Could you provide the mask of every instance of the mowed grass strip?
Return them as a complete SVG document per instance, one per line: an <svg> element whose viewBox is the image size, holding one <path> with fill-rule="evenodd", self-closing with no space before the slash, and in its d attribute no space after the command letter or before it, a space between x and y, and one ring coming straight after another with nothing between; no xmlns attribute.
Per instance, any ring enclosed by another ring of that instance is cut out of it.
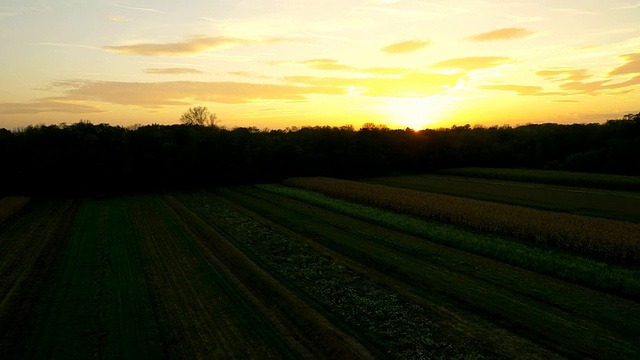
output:
<svg viewBox="0 0 640 360"><path fill-rule="evenodd" d="M435 335L439 328L430 318L429 313L422 307L386 287L373 282L365 276L317 251L306 243L279 231L257 220L234 206L231 189L218 190L218 195L228 198L230 202L218 200L216 195L192 195L179 197L211 223L215 223L238 247L298 295L301 299L354 336L376 355L385 358L457 358L461 357L480 358L478 354L467 349L454 348L448 343L440 341Z"/></svg>
<svg viewBox="0 0 640 360"><path fill-rule="evenodd" d="M209 193L180 194L177 198L185 204L168 196L165 200L185 221L190 224L203 240L202 245L224 263L224 265L241 284L254 304L270 319L277 325L281 334L301 358L328 359L372 359L373 357L362 345L336 327L293 293L282 283L282 279L267 272L254 262L253 252L241 243L235 234L229 233L227 226L230 222L236 222L245 219L241 214L231 209L225 201ZM247 222L244 226L254 227Z"/></svg>
<svg viewBox="0 0 640 360"><path fill-rule="evenodd" d="M262 316L236 287L212 261L199 245L200 240L159 197L146 196L133 198L128 202L127 207L137 230L143 240L144 256L144 271L156 316L162 341L164 358L175 359L261 359L265 358L280 359L294 358L294 353L290 350L269 321Z"/></svg>
<svg viewBox="0 0 640 360"><path fill-rule="evenodd" d="M617 190L640 191L640 177L620 175L577 172L531 169L489 168L454 168L437 171L438 174L495 179L532 182L546 184L589 187L607 189Z"/></svg>
<svg viewBox="0 0 640 360"><path fill-rule="evenodd" d="M50 282L40 301L38 316L33 322L33 333L29 341L29 346L21 358L112 358L156 359L163 355L140 261L141 240L133 230L125 211L123 199L84 200L74 222L68 248L63 257L54 281Z"/></svg>
<svg viewBox="0 0 640 360"><path fill-rule="evenodd" d="M0 359L21 358L20 354L31 345L26 339L31 329L30 324L34 313L38 312L38 303L47 284L50 280L61 254L67 245L67 239L78 204L73 201L48 201L31 204L28 210L15 217L8 220L0 226Z"/></svg>
<svg viewBox="0 0 640 360"><path fill-rule="evenodd" d="M320 192L332 196L365 204L461 226L480 231L495 233L532 241L619 263L640 264L640 224L635 224L605 219L550 212L523 207L438 194L345 180L329 178L292 178L284 181L286 185Z"/></svg>
<svg viewBox="0 0 640 360"><path fill-rule="evenodd" d="M410 215L402 214L339 199L316 192L274 184L263 184L258 188L293 198L359 219L420 237L437 243L495 259L507 263L576 283L636 300L640 299L640 269L611 264L589 259L550 248L543 248L505 237L480 233Z"/></svg>
<svg viewBox="0 0 640 360"><path fill-rule="evenodd" d="M631 358L640 350L640 344L634 334L640 333L640 322L633 317L640 309L638 303L587 289L481 257L472 255L364 222L271 193L248 187L234 189L234 200L269 218L370 268L382 271L394 280L387 282L392 286L407 284L410 292L449 309L468 309L474 314L496 323L497 328L503 328L566 356L579 356ZM510 358L523 355L512 352L516 347L507 343L507 335L504 343L494 342L497 351ZM518 350L529 354L537 350L515 339ZM498 332L489 328L487 338ZM551 355L538 353L537 357L548 358Z"/></svg>

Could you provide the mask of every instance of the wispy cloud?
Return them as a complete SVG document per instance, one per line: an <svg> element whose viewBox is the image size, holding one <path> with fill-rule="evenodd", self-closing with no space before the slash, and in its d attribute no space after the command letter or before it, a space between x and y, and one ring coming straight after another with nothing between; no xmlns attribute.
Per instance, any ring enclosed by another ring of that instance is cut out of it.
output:
<svg viewBox="0 0 640 360"><path fill-rule="evenodd" d="M582 10L583 9L567 8L555 8L557 9L552 9L552 11L569 13L573 15L597 15L595 12Z"/></svg>
<svg viewBox="0 0 640 360"><path fill-rule="evenodd" d="M512 16L511 18L514 22L521 23L530 23L535 22L546 21L550 19L548 18L536 16Z"/></svg>
<svg viewBox="0 0 640 360"><path fill-rule="evenodd" d="M303 61L299 63L314 69L323 70L353 70L353 67L345 64L340 63L338 60L332 59L312 59L310 60Z"/></svg>
<svg viewBox="0 0 640 360"><path fill-rule="evenodd" d="M390 54L401 54L413 52L421 49L431 45L431 41L415 40L410 40L408 41L400 42L392 44L382 48L381 51Z"/></svg>
<svg viewBox="0 0 640 360"><path fill-rule="evenodd" d="M152 74L202 74L203 72L196 69L190 68L149 68L144 70L145 73Z"/></svg>
<svg viewBox="0 0 640 360"><path fill-rule="evenodd" d="M540 76L548 80L559 81L565 81L569 80L574 81L581 81L586 79L590 77L589 73L588 75L589 70L585 69L554 69L552 70L543 70L536 72L536 75Z"/></svg>
<svg viewBox="0 0 640 360"><path fill-rule="evenodd" d="M99 113L104 111L94 106L62 101L56 98L48 98L44 99L40 99L36 101L28 103L0 103L0 113L10 115L34 114L56 112L77 114L92 113Z"/></svg>
<svg viewBox="0 0 640 360"><path fill-rule="evenodd" d="M443 61L433 64L431 67L445 69L460 69L469 71L496 67L514 62L510 57L493 56L495 57L472 57L456 58Z"/></svg>
<svg viewBox="0 0 640 360"><path fill-rule="evenodd" d="M401 67L376 67L372 68L364 68L356 70L360 73L377 76L398 76L406 74L415 72L413 69Z"/></svg>
<svg viewBox="0 0 640 360"><path fill-rule="evenodd" d="M113 6L125 9L142 11L149 12L157 13L162 14L166 14L166 12L151 8L145 8L128 6L114 3L113 2Z"/></svg>
<svg viewBox="0 0 640 360"><path fill-rule="evenodd" d="M640 8L640 2L639 2L634 5L629 5L625 6L615 7L612 9L618 10L622 10L635 9Z"/></svg>
<svg viewBox="0 0 640 360"><path fill-rule="evenodd" d="M519 85L507 84L501 85L488 85L478 87L485 90L508 91L515 92L520 96L539 96L562 95L567 95L566 93L558 92L546 92L543 87L539 86Z"/></svg>
<svg viewBox="0 0 640 360"><path fill-rule="evenodd" d="M640 74L640 53L634 53L632 54L627 54L619 56L627 62L625 64L611 71L609 75L617 75L636 74Z"/></svg>
<svg viewBox="0 0 640 360"><path fill-rule="evenodd" d="M503 28L495 30L478 34L467 38L468 40L473 41L492 41L509 40L530 37L536 33L525 28Z"/></svg>
<svg viewBox="0 0 640 360"><path fill-rule="evenodd" d="M571 82L560 85L563 90L571 91L578 94L591 95L597 95L602 93L615 94L626 93L630 91L629 89L621 90L627 88L640 85L640 74L626 81L614 83L610 83L609 80L605 80L589 82Z"/></svg>
<svg viewBox="0 0 640 360"><path fill-rule="evenodd" d="M403 97L408 98L434 95L454 86L463 76L458 74L417 73L404 74L396 77L357 77L349 78L327 77L297 76L286 77L284 81L300 84L319 86L325 86L333 88L352 89L358 89L358 93L365 96L380 97Z"/></svg>
<svg viewBox="0 0 640 360"><path fill-rule="evenodd" d="M348 92L344 89L320 85L316 86L306 86L271 84L263 84L236 82L204 82L184 81L162 82L123 82L101 81L58 81L53 84L52 88L65 94L64 98L70 101L94 101L115 104L136 106L150 108L159 108L176 105L185 106L195 101L234 104L247 103L252 101L264 99L277 100L293 100L306 101L308 95L318 94L325 95L343 95Z"/></svg>
<svg viewBox="0 0 640 360"><path fill-rule="evenodd" d="M250 72L246 71L236 71L232 72L229 72L229 74L242 77L256 79L270 79L270 77L257 73Z"/></svg>
<svg viewBox="0 0 640 360"><path fill-rule="evenodd" d="M150 56L176 56L193 54L213 49L245 45L270 44L291 41L291 39L275 38L262 40L217 36L218 37L201 36L186 39L180 42L166 43L143 43L130 45L112 46L105 46L103 49L110 52L128 54Z"/></svg>
<svg viewBox="0 0 640 360"><path fill-rule="evenodd" d="M31 45L35 45L47 46L58 47L62 47L79 48L83 48L95 50L99 50L100 48L99 47L83 44L60 43L58 43L48 42L45 42L41 43L35 43Z"/></svg>
<svg viewBox="0 0 640 360"><path fill-rule="evenodd" d="M18 13L15 11L0 11L0 17L12 17L17 15Z"/></svg>
<svg viewBox="0 0 640 360"><path fill-rule="evenodd" d="M271 65L302 65L316 70L339 71L347 71L352 73L373 76L399 76L404 74L417 72L415 69L400 67L383 67L361 68L340 62L339 60L327 58L322 58L318 59L313 59L298 61L273 61L268 63Z"/></svg>
<svg viewBox="0 0 640 360"><path fill-rule="evenodd" d="M108 17L109 20L115 22L130 22L131 20L132 19L123 16L113 15Z"/></svg>

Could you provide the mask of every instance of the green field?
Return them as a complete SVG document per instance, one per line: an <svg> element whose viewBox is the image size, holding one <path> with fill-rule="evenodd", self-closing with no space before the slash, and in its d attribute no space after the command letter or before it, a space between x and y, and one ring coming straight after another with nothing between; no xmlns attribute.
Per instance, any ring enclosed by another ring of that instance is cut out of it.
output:
<svg viewBox="0 0 640 360"><path fill-rule="evenodd" d="M381 195L369 191L370 182L347 182L367 194L350 199L277 184L222 188L216 190L113 198L31 202L0 224L0 359L84 358L143 359L313 358L324 359L474 359L503 358L548 359L558 358L635 359L640 352L640 267L633 256L633 235L609 257L583 249L579 237L572 237L573 248L556 241L540 242L541 234L501 233L436 213L426 216L399 210ZM440 178L420 177L371 179L399 199L407 188L426 194L434 183L444 186ZM558 209L560 202L552 210L565 212L579 224L592 218L595 224L640 226L602 208L603 218L576 217L576 211ZM461 193L472 188L454 182L449 192L465 207L480 198ZM518 204L539 213L552 213L525 200ZM492 209L509 206L496 192ZM293 180L287 183L301 187L305 182ZM367 196L374 196L382 203L375 205Z"/></svg>

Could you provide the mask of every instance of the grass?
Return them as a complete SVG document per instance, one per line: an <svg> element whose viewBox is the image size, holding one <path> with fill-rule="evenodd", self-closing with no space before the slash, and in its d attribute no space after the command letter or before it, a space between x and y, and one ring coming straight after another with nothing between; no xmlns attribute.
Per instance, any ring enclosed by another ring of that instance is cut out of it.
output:
<svg viewBox="0 0 640 360"><path fill-rule="evenodd" d="M151 359L161 357L162 351L140 264L140 240L132 230L125 213L123 198L103 201L87 200L82 203L75 220L68 248L61 262L56 278L50 283L40 302L40 316L35 319L29 348L24 356L28 358L90 358L98 354L105 357Z"/></svg>

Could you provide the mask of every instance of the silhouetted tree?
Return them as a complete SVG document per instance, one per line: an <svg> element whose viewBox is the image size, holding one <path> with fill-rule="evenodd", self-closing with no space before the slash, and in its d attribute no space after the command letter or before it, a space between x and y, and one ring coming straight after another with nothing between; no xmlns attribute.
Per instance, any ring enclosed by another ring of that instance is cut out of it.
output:
<svg viewBox="0 0 640 360"><path fill-rule="evenodd" d="M189 108L189 110L182 114L180 120L183 124L190 125L194 125L215 127L218 120L216 113L210 113L206 107L200 106L196 107Z"/></svg>

